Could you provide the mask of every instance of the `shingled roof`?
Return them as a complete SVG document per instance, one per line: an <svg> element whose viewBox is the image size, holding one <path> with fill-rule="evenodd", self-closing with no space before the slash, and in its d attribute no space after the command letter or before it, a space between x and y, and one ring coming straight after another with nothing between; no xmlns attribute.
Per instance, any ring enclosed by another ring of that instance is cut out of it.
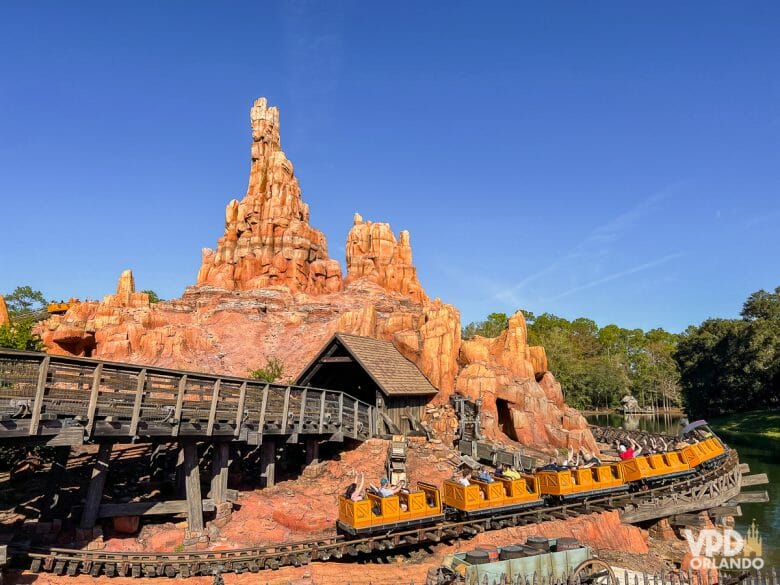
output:
<svg viewBox="0 0 780 585"><path fill-rule="evenodd" d="M388 396L419 396L436 394L438 391L422 373L415 364L402 355L394 345L389 341L338 332L323 348L310 365L305 368L301 378L335 342L339 342L359 365L363 368L376 383L384 394Z"/></svg>

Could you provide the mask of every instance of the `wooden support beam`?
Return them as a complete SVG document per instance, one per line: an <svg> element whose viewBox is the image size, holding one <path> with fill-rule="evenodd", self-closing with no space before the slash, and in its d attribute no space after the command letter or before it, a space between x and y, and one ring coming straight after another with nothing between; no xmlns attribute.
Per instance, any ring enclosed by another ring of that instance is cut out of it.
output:
<svg viewBox="0 0 780 585"><path fill-rule="evenodd" d="M234 436L237 437L240 435L244 412L246 398L247 386L247 382L243 382L240 387L239 394L239 398L237 408Z"/></svg>
<svg viewBox="0 0 780 585"><path fill-rule="evenodd" d="M212 436L216 417L216 413L220 390L221 380L217 379L213 385L212 398L210 407L208 423L206 432L207 436Z"/></svg>
<svg viewBox="0 0 780 585"><path fill-rule="evenodd" d="M302 433L303 429L307 396L307 388L303 388L301 396L301 404L298 423L298 427L295 433Z"/></svg>
<svg viewBox="0 0 780 585"><path fill-rule="evenodd" d="M180 514L188 512L188 502L185 500L170 500L172 501L116 503L104 504L100 506L98 513L98 518L104 518L120 516L166 515L173 514ZM203 511L214 511L216 502L208 498L202 500L201 505Z"/></svg>
<svg viewBox="0 0 780 585"><path fill-rule="evenodd" d="M344 392L339 392L338 418L339 432L343 433L344 413Z"/></svg>
<svg viewBox="0 0 780 585"><path fill-rule="evenodd" d="M358 423L359 403L356 399L355 401L353 413L353 438L356 439L358 438Z"/></svg>
<svg viewBox="0 0 780 585"><path fill-rule="evenodd" d="M275 482L275 461L276 447L274 439L268 439L263 442L260 448L261 468L261 478L263 481L263 487L273 487Z"/></svg>
<svg viewBox="0 0 780 585"><path fill-rule="evenodd" d="M229 455L230 447L228 443L222 442L214 445L214 450L212 462L212 475L210 496L216 505L227 501L228 481L228 470L230 463Z"/></svg>
<svg viewBox="0 0 780 585"><path fill-rule="evenodd" d="M40 423L44 397L45 396L46 386L50 361L50 356L46 355L39 366L35 397L31 414L31 420L29 430L29 435L37 435Z"/></svg>
<svg viewBox="0 0 780 585"><path fill-rule="evenodd" d="M741 486L745 487L768 484L769 482L768 477L766 473L757 474L748 476L743 475L741 479Z"/></svg>
<svg viewBox="0 0 780 585"><path fill-rule="evenodd" d="M181 420L183 405L183 401L187 383L187 374L183 374L179 381L178 387L177 398L174 414L174 425L171 432L172 436L178 436L181 424Z"/></svg>
<svg viewBox="0 0 780 585"><path fill-rule="evenodd" d="M130 427L129 434L134 437L137 435L137 431L140 419L141 408L146 382L146 378L147 370L144 368L139 372L138 377Z"/></svg>
<svg viewBox="0 0 780 585"><path fill-rule="evenodd" d="M91 437L94 431L95 417L103 368L103 364L99 363L95 368L93 374L93 378L88 407L87 416L86 433L87 437Z"/></svg>
<svg viewBox="0 0 780 585"><path fill-rule="evenodd" d="M100 444L95 463L92 470L91 479L87 491L84 509L81 517L80 528L89 529L93 528L97 519L106 480L108 474L112 447L111 443Z"/></svg>
<svg viewBox="0 0 780 585"><path fill-rule="evenodd" d="M730 500L726 505L732 505L746 503L765 503L769 501L768 493L764 490L759 492L742 492Z"/></svg>
<svg viewBox="0 0 780 585"><path fill-rule="evenodd" d="M287 386L285 393L281 425L281 431L283 434L286 433L288 422L289 405L290 397L291 387Z"/></svg>
<svg viewBox="0 0 780 585"><path fill-rule="evenodd" d="M742 513L741 506L737 505L732 506L721 506L709 509L708 513L710 517L725 516L741 517Z"/></svg>
<svg viewBox="0 0 780 585"><path fill-rule="evenodd" d="M40 506L41 519L48 520L58 516L60 500L60 487L67 467L67 463L70 452L70 446L55 447L55 454L49 471L46 475L46 488Z"/></svg>
<svg viewBox="0 0 780 585"><path fill-rule="evenodd" d="M669 521L672 526L703 528L707 526L707 520L699 514L678 514L669 518Z"/></svg>
<svg viewBox="0 0 780 585"><path fill-rule="evenodd" d="M750 468L748 463L740 463L739 466L740 473L745 474L749 473L750 472Z"/></svg>
<svg viewBox="0 0 780 585"><path fill-rule="evenodd" d="M270 390L270 384L266 384L263 392L259 422L258 429L258 444L262 444L263 440L263 436L268 398Z"/></svg>
<svg viewBox="0 0 780 585"><path fill-rule="evenodd" d="M315 464L319 463L319 441L316 439L306 439L306 456L305 463L307 466L311 464Z"/></svg>
<svg viewBox="0 0 780 585"><path fill-rule="evenodd" d="M190 532L200 532L204 530L202 503L198 462L197 443L187 441L183 444L185 480L185 486L187 506L187 516L188 528Z"/></svg>
<svg viewBox="0 0 780 585"><path fill-rule="evenodd" d="M355 362L351 356L337 356L335 357L325 357L318 359L319 363L325 364L334 363L350 363Z"/></svg>

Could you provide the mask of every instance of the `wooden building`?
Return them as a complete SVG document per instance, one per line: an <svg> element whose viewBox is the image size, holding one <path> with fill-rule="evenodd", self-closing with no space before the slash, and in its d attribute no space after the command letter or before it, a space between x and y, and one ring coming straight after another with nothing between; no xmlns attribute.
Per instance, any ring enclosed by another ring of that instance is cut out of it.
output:
<svg viewBox="0 0 780 585"><path fill-rule="evenodd" d="M404 357L390 341L342 333L336 333L298 376L296 384L342 391L378 408L379 424L389 434L416 434L420 432L419 421L424 413L425 405L439 392L413 363Z"/></svg>

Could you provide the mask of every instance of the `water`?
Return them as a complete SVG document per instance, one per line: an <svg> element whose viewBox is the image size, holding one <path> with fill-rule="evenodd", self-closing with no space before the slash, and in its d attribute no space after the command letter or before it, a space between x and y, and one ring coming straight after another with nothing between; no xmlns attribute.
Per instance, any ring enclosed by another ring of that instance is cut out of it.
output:
<svg viewBox="0 0 780 585"><path fill-rule="evenodd" d="M735 519L736 523L735 527L743 535L754 520L762 537L763 557L767 567L780 567L780 453L772 445L760 446L753 441L745 445L739 444L738 438L727 437L726 442L738 450L740 462L750 465L750 474L766 473L770 484L747 488L746 492L767 490L770 500L768 504L741 504L742 516ZM599 414L585 416L591 424L622 427L628 429L676 435L680 427L680 417L668 415L638 415Z"/></svg>

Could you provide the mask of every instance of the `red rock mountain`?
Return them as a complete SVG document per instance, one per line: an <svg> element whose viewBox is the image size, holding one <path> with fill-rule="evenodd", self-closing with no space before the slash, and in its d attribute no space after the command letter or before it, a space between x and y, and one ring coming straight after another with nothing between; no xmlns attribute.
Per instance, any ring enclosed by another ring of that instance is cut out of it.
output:
<svg viewBox="0 0 780 585"><path fill-rule="evenodd" d="M181 298L152 304L147 294L136 292L132 273L126 270L120 277L116 292L99 302L83 302L41 324L40 333L49 352L239 375L262 366L270 355L284 361L286 378L293 378L336 331L392 340L398 349L417 365L439 391L436 402L446 402L454 391L483 401L486 433L498 439L506 434L526 444L540 446L596 445L581 414L565 405L559 385L548 370L544 348L528 346L524 316L519 312L510 319L509 328L496 339L461 340L460 314L454 306L427 297L413 266L409 232L402 231L397 238L388 224L365 221L356 213L346 244L347 275L344 279L338 261L329 258L325 236L309 224L309 213L291 163L281 149L278 110L261 97L251 109L252 147L249 185L242 201L232 200L226 207L225 231L214 250L205 249L196 284L187 288ZM442 420L431 420L433 427L447 424Z"/></svg>

